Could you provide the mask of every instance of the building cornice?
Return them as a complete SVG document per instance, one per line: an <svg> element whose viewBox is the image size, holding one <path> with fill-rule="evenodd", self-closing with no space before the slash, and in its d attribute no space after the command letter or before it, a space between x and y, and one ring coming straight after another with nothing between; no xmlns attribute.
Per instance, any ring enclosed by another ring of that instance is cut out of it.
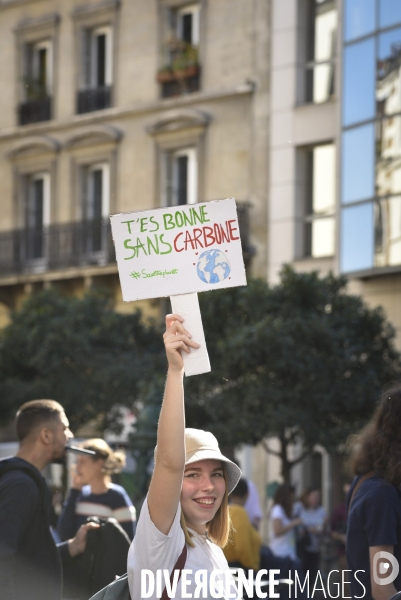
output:
<svg viewBox="0 0 401 600"><path fill-rule="evenodd" d="M0 130L0 141L14 139L23 138L29 135L44 135L74 128L104 123L109 123L111 119L121 119L148 113L152 113L163 112L169 110L177 110L183 107L187 107L198 106L204 102L217 101L227 98L246 96L252 94L255 88L254 84L246 82L236 87L228 89L206 92L198 92L177 98L158 100L154 102L138 105L131 105L106 109L99 111L84 114L76 115L64 120L57 120L47 121L29 125L21 126Z"/></svg>
<svg viewBox="0 0 401 600"><path fill-rule="evenodd" d="M37 136L29 136L23 139L16 142L6 154L7 158L13 159L20 154L27 151L32 150L37 150L37 149L55 153L61 148L58 141L48 136L35 135Z"/></svg>
<svg viewBox="0 0 401 600"><path fill-rule="evenodd" d="M120 4L120 0L104 0L100 2L95 4L88 4L90 3L75 6L71 13L71 17L74 19L79 19L101 12L106 12L115 11L119 8Z"/></svg>
<svg viewBox="0 0 401 600"><path fill-rule="evenodd" d="M77 267L60 270L46 271L39 273L22 273L4 276L0 277L0 289L3 287L40 282L51 282L89 277L96 277L104 275L110 275L118 273L117 264L113 262L112 264L101 266L102 265Z"/></svg>
<svg viewBox="0 0 401 600"><path fill-rule="evenodd" d="M37 0L0 0L0 11L4 9L14 8L18 6L30 3L37 2L39 1Z"/></svg>
<svg viewBox="0 0 401 600"><path fill-rule="evenodd" d="M210 121L210 115L197 109L191 108L180 108L182 109L177 109L165 111L155 119L153 123L147 127L147 132L151 135L156 136L160 134L174 132L179 130L186 129L193 127L199 127L204 128Z"/></svg>
<svg viewBox="0 0 401 600"><path fill-rule="evenodd" d="M48 28L49 27L55 27L59 23L60 19L60 15L57 13L49 13L51 14L46 14L39 17L31 18L25 18L18 22L14 30L18 34L19 34L28 30Z"/></svg>

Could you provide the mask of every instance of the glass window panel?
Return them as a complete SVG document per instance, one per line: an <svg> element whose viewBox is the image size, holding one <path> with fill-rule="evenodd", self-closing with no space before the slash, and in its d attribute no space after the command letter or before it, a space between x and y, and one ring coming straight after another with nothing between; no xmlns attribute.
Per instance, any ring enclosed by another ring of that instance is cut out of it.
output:
<svg viewBox="0 0 401 600"><path fill-rule="evenodd" d="M344 37L346 41L368 34L374 30L375 26L375 0L345 0L344 9L345 22L344 25ZM390 2L394 2L394 0L390 0Z"/></svg>
<svg viewBox="0 0 401 600"><path fill-rule="evenodd" d="M335 226L334 217L317 219L312 221L311 242L311 255L316 258L320 257L331 256L334 254L335 235Z"/></svg>
<svg viewBox="0 0 401 600"><path fill-rule="evenodd" d="M335 67L334 63L328 63L307 67L306 80L306 102L322 103L327 101L334 95L335 75Z"/></svg>
<svg viewBox="0 0 401 600"><path fill-rule="evenodd" d="M379 36L377 70L376 97L377 109L378 115L393 114L401 111L401 29L396 29Z"/></svg>
<svg viewBox="0 0 401 600"><path fill-rule="evenodd" d="M374 188L375 136L374 124L370 124L350 130L343 133L342 162L342 202L347 203L367 198L374 197Z"/></svg>
<svg viewBox="0 0 401 600"><path fill-rule="evenodd" d="M313 59L317 62L328 60L334 57L335 53L336 45L337 19L337 11L334 2L327 2L316 6L315 20L314 45L314 55Z"/></svg>
<svg viewBox="0 0 401 600"><path fill-rule="evenodd" d="M401 194L401 116L397 116L377 121L376 130L376 195L381 196L395 194Z"/></svg>
<svg viewBox="0 0 401 600"><path fill-rule="evenodd" d="M400 0L380 0L379 5L379 21L380 27L384 27L398 23L401 23L401 4Z"/></svg>
<svg viewBox="0 0 401 600"><path fill-rule="evenodd" d="M401 264L401 196L383 199L375 203L375 266L380 267L397 265Z"/></svg>
<svg viewBox="0 0 401 600"><path fill-rule="evenodd" d="M350 272L373 268L374 242L374 226L373 203L366 203L359 205L342 209L341 228L341 272Z"/></svg>
<svg viewBox="0 0 401 600"><path fill-rule="evenodd" d="M369 119L374 118L375 114L375 40L371 38L362 42L346 47L344 54L343 106L343 119L344 125L348 125Z"/></svg>
<svg viewBox="0 0 401 600"><path fill-rule="evenodd" d="M313 152L313 209L313 213L318 213L333 212L335 205L335 148L333 144L314 147Z"/></svg>

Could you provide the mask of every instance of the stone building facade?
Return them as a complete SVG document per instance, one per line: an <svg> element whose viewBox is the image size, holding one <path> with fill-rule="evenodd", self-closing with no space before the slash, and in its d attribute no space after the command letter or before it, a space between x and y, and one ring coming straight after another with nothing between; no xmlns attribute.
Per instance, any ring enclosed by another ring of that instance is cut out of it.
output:
<svg viewBox="0 0 401 600"><path fill-rule="evenodd" d="M24 298L34 290L52 286L66 293L79 294L94 284L112 289L117 310L132 311L138 304L123 305L108 222L108 214L232 197L238 201L243 250L249 274L264 276L266 269L266 211L268 148L268 107L269 3L265 0L106 0L96 1L62 0L4 0L0 2L0 53L3 93L0 100L0 319L6 324L9 310L20 305ZM145 310L158 312L158 302L146 303Z"/></svg>

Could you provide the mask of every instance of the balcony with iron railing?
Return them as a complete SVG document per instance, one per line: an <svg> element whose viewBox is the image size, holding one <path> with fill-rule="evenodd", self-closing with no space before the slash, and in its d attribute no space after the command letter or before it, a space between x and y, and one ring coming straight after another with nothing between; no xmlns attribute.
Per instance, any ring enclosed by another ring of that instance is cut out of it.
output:
<svg viewBox="0 0 401 600"><path fill-rule="evenodd" d="M26 77L24 81L24 91L25 101L19 104L18 109L18 121L19 125L23 125L50 120L51 118L51 97L49 91L44 83L38 80Z"/></svg>
<svg viewBox="0 0 401 600"><path fill-rule="evenodd" d="M42 228L29 228L0 232L0 278L12 275L23 274L41 273L72 268L94 267L115 264L116 260L109 219L96 219L98 220L65 223L52 225ZM249 203L237 203L239 226L244 257L246 263L255 252L250 244L249 225Z"/></svg>
<svg viewBox="0 0 401 600"><path fill-rule="evenodd" d="M99 110L103 110L111 107L112 97L112 86L98 86L100 87L86 89L78 91L77 96L77 113L80 114Z"/></svg>
<svg viewBox="0 0 401 600"><path fill-rule="evenodd" d="M52 225L44 228L30 228L14 230L0 233L0 276L22 273L37 273L68 268L110 264L115 262L115 256L109 220L95 220Z"/></svg>
<svg viewBox="0 0 401 600"><path fill-rule="evenodd" d="M20 125L23 125L45 121L51 120L51 97L46 97L41 99L28 101L20 104L18 112L18 120Z"/></svg>

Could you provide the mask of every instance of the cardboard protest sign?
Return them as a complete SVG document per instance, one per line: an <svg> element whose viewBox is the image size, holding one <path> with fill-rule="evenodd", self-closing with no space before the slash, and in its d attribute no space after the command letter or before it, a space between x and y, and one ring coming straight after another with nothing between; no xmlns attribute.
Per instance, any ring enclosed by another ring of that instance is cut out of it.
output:
<svg viewBox="0 0 401 600"><path fill-rule="evenodd" d="M235 200L229 199L193 205L184 205L115 215L111 216L111 225L123 298L126 301L170 296L173 313L181 315L185 320L185 326L194 340L201 344L199 349L192 349L190 354L183 352L184 369L187 376L210 371L210 364L205 341L197 293L207 290L246 285L246 276L244 267Z"/></svg>
<svg viewBox="0 0 401 600"><path fill-rule="evenodd" d="M123 297L124 301L130 301L197 292L236 286L246 285L246 279L237 216L235 200L231 198L223 200L191 205L184 205L115 215L111 216L111 224Z"/></svg>

